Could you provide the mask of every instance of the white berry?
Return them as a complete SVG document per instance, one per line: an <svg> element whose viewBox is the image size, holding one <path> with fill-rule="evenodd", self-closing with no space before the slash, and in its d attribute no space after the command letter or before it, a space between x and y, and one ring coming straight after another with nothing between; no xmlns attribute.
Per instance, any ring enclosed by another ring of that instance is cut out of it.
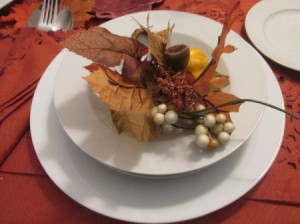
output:
<svg viewBox="0 0 300 224"><path fill-rule="evenodd" d="M165 115L165 123L168 124L173 124L177 122L178 118L178 114L174 111L170 110L171 111L167 111Z"/></svg>
<svg viewBox="0 0 300 224"><path fill-rule="evenodd" d="M167 110L167 105L165 104L161 104L157 106L157 112L160 113L164 114Z"/></svg>
<svg viewBox="0 0 300 224"><path fill-rule="evenodd" d="M153 117L154 117L157 112L157 107L153 107L151 110L151 113Z"/></svg>
<svg viewBox="0 0 300 224"><path fill-rule="evenodd" d="M201 124L199 125L197 125L195 129L195 135L197 136L201 134L207 134L208 132L208 131L207 127Z"/></svg>
<svg viewBox="0 0 300 224"><path fill-rule="evenodd" d="M208 145L210 141L209 137L205 134L201 134L197 137L196 142L197 146L203 149L207 148Z"/></svg>
<svg viewBox="0 0 300 224"><path fill-rule="evenodd" d="M205 126L209 127L213 127L216 123L216 119L214 115L212 114L209 114L205 115L203 122Z"/></svg>
<svg viewBox="0 0 300 224"><path fill-rule="evenodd" d="M165 118L164 114L160 113L156 113L154 116L154 122L159 125L163 124L165 120Z"/></svg>
<svg viewBox="0 0 300 224"><path fill-rule="evenodd" d="M226 121L226 116L222 113L220 113L216 115L216 119L217 123L225 123Z"/></svg>
<svg viewBox="0 0 300 224"><path fill-rule="evenodd" d="M213 127L211 128L213 129L211 129L214 134L217 135L221 132L223 131L223 124L217 124Z"/></svg>
<svg viewBox="0 0 300 224"><path fill-rule="evenodd" d="M200 111L205 109L206 107L205 106L201 104L197 104L195 108L196 111Z"/></svg>
<svg viewBox="0 0 300 224"><path fill-rule="evenodd" d="M228 133L231 134L235 129L235 128L232 122L226 122L223 127L223 130Z"/></svg>
<svg viewBox="0 0 300 224"><path fill-rule="evenodd" d="M229 140L230 139L230 135L228 133L223 131L224 132L220 132L218 135L218 139L221 144L226 144Z"/></svg>

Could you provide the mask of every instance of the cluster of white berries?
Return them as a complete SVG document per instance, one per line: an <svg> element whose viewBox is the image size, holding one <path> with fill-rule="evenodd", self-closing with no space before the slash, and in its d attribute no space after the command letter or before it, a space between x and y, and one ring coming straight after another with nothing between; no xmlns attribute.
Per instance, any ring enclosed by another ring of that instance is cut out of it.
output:
<svg viewBox="0 0 300 224"><path fill-rule="evenodd" d="M227 120L226 116L222 113L220 113L216 115L214 114L207 114L205 115L203 120L203 124L199 124L195 129L195 135L197 136L196 143L199 147L204 149L207 148L218 148L221 144L225 144L229 141L230 137L230 135L234 130L235 128L232 122L227 121Z"/></svg>
<svg viewBox="0 0 300 224"><path fill-rule="evenodd" d="M152 108L151 112L155 123L158 125L167 124L172 124L176 123L178 119L178 115L175 111L171 110L168 110L167 105L165 104L159 104L159 105L153 108Z"/></svg>
<svg viewBox="0 0 300 224"><path fill-rule="evenodd" d="M211 113L205 115L200 124L197 125L195 129L196 141L198 147L204 149L209 148L213 149L217 148L221 145L226 144L230 140L230 136L232 132L233 132L235 128L232 122L228 121L226 116L222 113L215 114ZM160 125L166 125L175 124L178 120L178 114L173 110L168 109L167 105L162 103L152 108L151 113L153 117L155 124ZM194 111L199 111L205 109L204 105L199 104L195 107Z"/></svg>

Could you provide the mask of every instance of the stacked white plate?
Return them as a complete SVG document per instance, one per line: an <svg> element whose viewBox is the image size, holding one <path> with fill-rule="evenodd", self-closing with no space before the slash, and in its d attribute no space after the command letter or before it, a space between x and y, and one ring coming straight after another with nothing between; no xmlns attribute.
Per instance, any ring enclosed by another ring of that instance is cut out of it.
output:
<svg viewBox="0 0 300 224"><path fill-rule="evenodd" d="M214 153L199 150L195 147L193 134L189 132L163 135L162 139L147 144L138 142L128 134L117 135L111 127L100 119L106 119L105 110L96 108L94 98L87 84L81 77L88 74L84 67L91 62L65 49L53 60L46 70L35 93L31 113L31 126L32 138L38 158L49 176L60 189L80 204L96 212L114 218L134 222L160 223L181 221L205 215L226 206L239 198L251 189L260 180L270 167L280 147L284 129L285 115L257 104L247 103L242 105L240 113L231 114L236 127L230 143ZM281 92L273 73L259 54L237 34L230 32L226 41L239 49L231 54L222 56L219 70L231 76L231 86L225 90L243 98L255 98L283 108L283 102ZM206 18L192 14L170 11L150 11L150 22L154 29L159 30L165 28L168 22L175 23L172 42L192 45L203 49L209 54L216 45L218 36L221 32L222 25ZM148 12L141 12L115 19L102 25L114 33L129 36L137 26L132 17L145 24Z"/></svg>

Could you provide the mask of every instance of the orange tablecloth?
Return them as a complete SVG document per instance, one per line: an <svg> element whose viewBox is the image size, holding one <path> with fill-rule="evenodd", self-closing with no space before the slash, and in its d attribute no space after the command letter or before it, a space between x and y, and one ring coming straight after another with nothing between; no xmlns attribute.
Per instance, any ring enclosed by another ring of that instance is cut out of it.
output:
<svg viewBox="0 0 300 224"><path fill-rule="evenodd" d="M47 66L62 48L58 42L70 34L92 25L101 23L116 16L139 10L160 9L185 11L199 14L223 23L227 8L235 1L227 0L188 0L142 1L133 8L130 1L119 1L120 7L111 7L112 12L106 13L93 13L99 17L93 18L83 26L79 25L73 30L67 33L43 33L33 28L26 28L24 20L28 18L39 2L38 0L23 0L9 5L0 11L0 135L0 223L125 223L104 216L91 211L71 199L58 188L45 173L38 160L32 145L29 124L30 108L33 94L40 78ZM211 214L184 223L300 223L300 129L300 123L287 117L284 137L280 151L273 165L264 178L251 191L235 202ZM282 90L287 110L300 117L300 73L283 67L266 58L277 79ZM232 28L247 41L249 41L243 27L246 13L258 0L244 0L239 7L237 21ZM99 3L110 4L118 1L105 1L95 0ZM109 10L104 5L100 10ZM18 9L23 5L23 10Z"/></svg>

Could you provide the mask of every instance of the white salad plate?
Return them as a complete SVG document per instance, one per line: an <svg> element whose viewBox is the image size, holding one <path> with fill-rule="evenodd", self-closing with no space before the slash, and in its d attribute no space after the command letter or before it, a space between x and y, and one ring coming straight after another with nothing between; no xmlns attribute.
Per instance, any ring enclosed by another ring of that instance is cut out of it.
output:
<svg viewBox="0 0 300 224"><path fill-rule="evenodd" d="M119 135L110 122L110 114L108 109L96 96L90 89L87 82L82 78L90 73L84 67L92 62L72 52L67 52L56 74L54 89L54 104L60 123L72 141L93 158L110 167L129 174L155 178L176 176L194 172L213 164L225 158L237 149L246 141L256 128L263 114L265 107L261 105L252 103L246 103L242 105L238 113L231 113L231 117L236 128L227 144L216 150L199 150L195 142L196 137L192 131L180 130L165 130L159 139L145 143L137 140L127 132ZM264 68L252 47L234 32L230 32L226 42L232 44L238 49L231 54L222 55L218 71L230 76L230 86L223 91L233 93L240 98L250 98L263 101L267 101L266 79L264 75ZM150 11L150 24L154 30L161 30L167 27L168 22L175 24L172 35L171 44L185 44L203 49L209 57L217 42L222 29L222 25L212 20L193 14L170 11ZM147 12L142 12L121 17L108 22L102 25L115 34L129 36L138 26L133 18L146 25Z"/></svg>
<svg viewBox="0 0 300 224"><path fill-rule="evenodd" d="M300 71L300 65L299 61L300 55L300 1L296 0L287 0L283 1L279 0L269 0L265 1L260 1L250 9L246 17L245 28L248 35L253 44L266 56L278 63L284 66L295 70Z"/></svg>
<svg viewBox="0 0 300 224"><path fill-rule="evenodd" d="M107 167L82 151L68 136L57 117L53 101L53 95L55 76L69 52L65 48L49 65L41 79L34 95L31 111L30 121L32 140L38 158L48 175L59 188L70 197L82 205L96 212L112 218L133 222L144 223L164 223L181 221L199 217L220 209L238 199L251 189L266 173L272 164L280 148L284 130L285 120L285 115L270 108L266 108L261 120L250 138L237 150L229 156L215 164L195 173L175 178L157 179L141 178L123 174ZM265 102L284 108L282 95L277 80L268 65L258 53L253 53L257 59L257 66L264 68L261 74L267 81L265 86L268 96ZM173 13L173 15L183 15L180 13Z"/></svg>

